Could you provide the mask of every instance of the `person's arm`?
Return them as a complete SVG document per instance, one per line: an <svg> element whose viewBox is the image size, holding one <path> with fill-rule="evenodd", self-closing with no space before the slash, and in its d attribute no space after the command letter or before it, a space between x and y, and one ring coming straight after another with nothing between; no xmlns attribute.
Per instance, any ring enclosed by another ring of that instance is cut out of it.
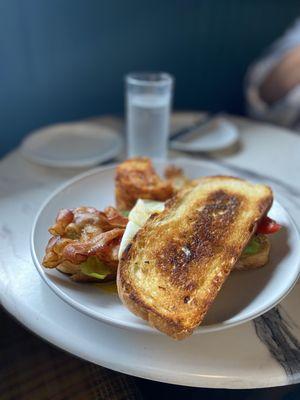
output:
<svg viewBox="0 0 300 400"><path fill-rule="evenodd" d="M285 54L266 76L262 82L259 88L259 92L262 99L267 103L271 105L284 97L295 87L300 84L300 47L299 45Z"/></svg>
<svg viewBox="0 0 300 400"><path fill-rule="evenodd" d="M248 69L245 82L245 92L247 111L251 117L262 120L285 126L294 127L299 124L300 118L300 17L291 28L271 46L261 59L255 61Z"/></svg>

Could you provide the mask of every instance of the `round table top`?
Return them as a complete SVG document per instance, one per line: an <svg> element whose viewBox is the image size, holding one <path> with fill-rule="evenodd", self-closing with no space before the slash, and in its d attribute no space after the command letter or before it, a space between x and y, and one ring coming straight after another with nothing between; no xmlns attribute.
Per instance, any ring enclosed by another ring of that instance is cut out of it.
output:
<svg viewBox="0 0 300 400"><path fill-rule="evenodd" d="M183 342L174 342L160 335L145 335L133 333L101 323L81 314L60 300L41 280L31 260L29 240L33 220L38 209L51 192L60 184L78 173L78 169L55 169L39 166L26 161L17 148L0 161L1 210L0 231L0 297L2 305L16 318L31 330L50 342L78 356L103 366L130 374L156 380L192 386L219 388L249 388L274 386L300 382L300 315L299 310L300 287L299 283L279 306L253 321L225 331L198 335ZM297 195L300 191L298 175L300 171L300 135L284 129L238 117L230 117L240 130L241 135L239 145L229 151L213 155L211 162L245 177L265 180L273 187L276 196L281 198L298 226L300 226L300 201ZM99 123L110 125L119 124L114 119L99 119ZM145 360L143 369L137 370L134 365L138 358ZM179 374L178 365L186 354L185 370ZM166 359L169 365L170 372L166 373ZM172 152L171 157L178 158L178 153ZM82 335L83 324L86 331ZM200 156L193 155L194 160Z"/></svg>

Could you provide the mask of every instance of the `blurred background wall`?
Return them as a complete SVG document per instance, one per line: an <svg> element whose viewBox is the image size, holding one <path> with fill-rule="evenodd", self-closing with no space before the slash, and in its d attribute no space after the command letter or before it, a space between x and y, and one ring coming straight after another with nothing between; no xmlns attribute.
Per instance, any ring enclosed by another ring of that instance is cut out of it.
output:
<svg viewBox="0 0 300 400"><path fill-rule="evenodd" d="M30 130L49 123L108 113L121 113L123 109L123 76L130 70L166 70L176 77L175 109L196 109L223 110L238 114L243 113L242 84L247 65L300 14L300 0L151 0L1 0L0 5L0 120L1 143L0 155L14 147Z"/></svg>

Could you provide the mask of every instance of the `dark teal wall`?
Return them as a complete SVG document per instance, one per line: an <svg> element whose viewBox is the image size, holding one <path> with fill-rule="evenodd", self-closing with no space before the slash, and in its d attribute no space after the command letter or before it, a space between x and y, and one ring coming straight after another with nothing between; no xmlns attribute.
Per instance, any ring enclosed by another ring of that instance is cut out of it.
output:
<svg viewBox="0 0 300 400"><path fill-rule="evenodd" d="M67 120L103 113L121 112L123 107L123 75L130 70L167 70L176 76L175 107L182 109L192 108L199 109L225 110L236 113L243 113L242 90L242 81L247 64L257 55L300 13L300 0L157 0L0 0L0 104L1 154L13 147L31 129L56 121Z"/></svg>

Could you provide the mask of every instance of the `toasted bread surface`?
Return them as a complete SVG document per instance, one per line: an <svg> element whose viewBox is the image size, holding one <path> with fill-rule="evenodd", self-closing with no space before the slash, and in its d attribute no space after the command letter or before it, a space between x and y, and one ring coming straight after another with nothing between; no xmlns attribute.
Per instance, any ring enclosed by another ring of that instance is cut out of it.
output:
<svg viewBox="0 0 300 400"><path fill-rule="evenodd" d="M118 210L126 211L131 209L139 198L163 201L167 200L175 193L171 181L161 179L156 172L150 159L143 157L139 157L126 160L117 166L115 180L115 197Z"/></svg>
<svg viewBox="0 0 300 400"><path fill-rule="evenodd" d="M118 292L122 301L132 312L148 321L151 325L175 339L181 339L191 334L202 321L207 311L237 260L256 229L257 223L267 212L271 206L273 197L271 189L264 185L255 185L240 179L224 176L201 178L197 187L182 190L166 203L165 210L159 214L153 214L125 250L119 264L117 279Z"/></svg>

